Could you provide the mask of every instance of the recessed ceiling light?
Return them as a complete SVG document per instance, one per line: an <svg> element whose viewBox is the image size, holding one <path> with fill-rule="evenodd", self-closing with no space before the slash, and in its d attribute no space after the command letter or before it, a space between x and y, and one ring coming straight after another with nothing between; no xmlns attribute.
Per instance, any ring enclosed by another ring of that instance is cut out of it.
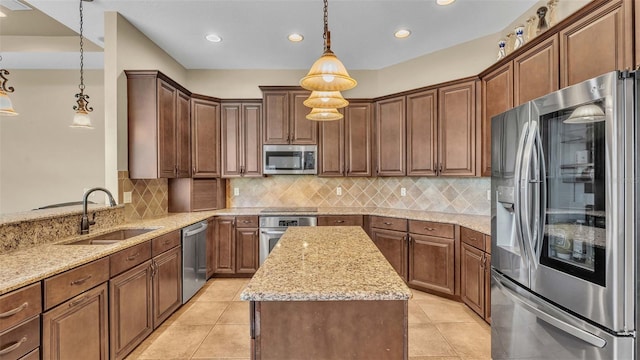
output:
<svg viewBox="0 0 640 360"><path fill-rule="evenodd" d="M439 5L443 6L452 4L456 0L436 0L436 3Z"/></svg>
<svg viewBox="0 0 640 360"><path fill-rule="evenodd" d="M288 36L288 40L292 42L300 42L304 39L303 35L297 33L293 33Z"/></svg>
<svg viewBox="0 0 640 360"><path fill-rule="evenodd" d="M219 36L215 34L210 34L206 36L206 38L208 41L217 43L222 41L222 38Z"/></svg>
<svg viewBox="0 0 640 360"><path fill-rule="evenodd" d="M394 35L397 38L406 38L410 36L411 35L411 31L407 29L400 29L395 32Z"/></svg>

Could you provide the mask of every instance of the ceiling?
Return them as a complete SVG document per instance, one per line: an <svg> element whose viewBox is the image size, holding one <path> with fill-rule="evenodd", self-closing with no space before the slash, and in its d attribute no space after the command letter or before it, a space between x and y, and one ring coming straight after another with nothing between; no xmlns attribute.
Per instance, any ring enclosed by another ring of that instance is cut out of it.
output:
<svg viewBox="0 0 640 360"><path fill-rule="evenodd" d="M104 46L104 11L117 11L187 69L306 69L322 54L323 4L322 0L95 0L84 4L84 32L86 37L99 46ZM437 6L434 0L330 0L329 5L329 27L331 31L332 49L348 69L379 69L487 35L499 32L539 1L535 0L459 0L448 6ZM15 36L69 36L79 29L78 0L28 0L28 4L38 9L33 20L12 20L14 12L28 17L31 11L15 11L0 19L0 34ZM5 59L18 66L21 51L3 49ZM409 28L413 34L407 39L395 39L392 33L401 28ZM293 32L304 34L304 41L297 43L288 42L287 35ZM205 35L216 32L223 40L219 44L206 41ZM76 50L69 58L74 67L78 61ZM56 20L46 22L42 13ZM44 52L51 60L54 54ZM47 67L47 61L38 66Z"/></svg>

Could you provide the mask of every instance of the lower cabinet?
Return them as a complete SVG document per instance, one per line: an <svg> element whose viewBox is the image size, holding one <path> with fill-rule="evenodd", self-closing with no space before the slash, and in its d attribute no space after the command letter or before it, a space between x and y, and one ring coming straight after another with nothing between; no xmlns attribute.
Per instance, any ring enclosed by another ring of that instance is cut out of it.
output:
<svg viewBox="0 0 640 360"><path fill-rule="evenodd" d="M206 254L206 260L207 264L206 277L208 279L212 277L214 273L215 259L216 252L215 251L216 228L215 225L215 218L212 217L207 220L207 229Z"/></svg>
<svg viewBox="0 0 640 360"><path fill-rule="evenodd" d="M259 239L258 216L240 216L236 217L226 216L216 217L215 223L213 255L214 259L214 266L213 270L215 275L250 275L255 273L259 266Z"/></svg>
<svg viewBox="0 0 640 360"><path fill-rule="evenodd" d="M392 266L405 281L407 278L407 236L406 232L373 228L371 231L371 236L374 243Z"/></svg>
<svg viewBox="0 0 640 360"><path fill-rule="evenodd" d="M236 274L254 274L257 270L259 266L259 228L237 228L235 236L236 240Z"/></svg>
<svg viewBox="0 0 640 360"><path fill-rule="evenodd" d="M491 287L490 273L491 255L484 250L490 251L490 237L481 233L461 227L461 240L462 244L461 259L461 298L463 302L479 315L484 318L486 322L491 322Z"/></svg>
<svg viewBox="0 0 640 360"><path fill-rule="evenodd" d="M108 312L107 283L102 284L75 297L44 313L42 319L42 360L57 359L92 359L107 360L109 355Z"/></svg>
<svg viewBox="0 0 640 360"><path fill-rule="evenodd" d="M364 227L364 221L362 215L319 215L317 218L317 226L357 226Z"/></svg>
<svg viewBox="0 0 640 360"><path fill-rule="evenodd" d="M154 257L152 265L153 267L152 278L153 284L152 288L153 300L153 328L155 329L182 305L182 247L178 246L159 255Z"/></svg>

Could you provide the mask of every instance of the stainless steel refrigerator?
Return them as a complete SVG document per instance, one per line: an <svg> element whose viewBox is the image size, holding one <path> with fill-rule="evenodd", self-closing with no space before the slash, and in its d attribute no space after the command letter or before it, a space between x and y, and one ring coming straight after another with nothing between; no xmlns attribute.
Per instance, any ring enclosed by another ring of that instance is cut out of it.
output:
<svg viewBox="0 0 640 360"><path fill-rule="evenodd" d="M638 86L633 72L612 72L526 103L492 118L492 266L491 271L492 359L636 359L639 353L636 332L638 328L638 247L636 241L638 226L637 203L638 183L637 178L638 158L636 119Z"/></svg>

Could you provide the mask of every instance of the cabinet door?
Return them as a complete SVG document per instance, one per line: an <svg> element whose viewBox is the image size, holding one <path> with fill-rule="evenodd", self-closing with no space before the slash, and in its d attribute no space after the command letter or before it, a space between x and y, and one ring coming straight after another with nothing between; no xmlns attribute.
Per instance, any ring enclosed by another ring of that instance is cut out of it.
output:
<svg viewBox="0 0 640 360"><path fill-rule="evenodd" d="M476 80L440 88L438 93L439 107L439 133L438 137L439 145L439 175L464 176L475 176L475 159L476 143L475 139L476 115L476 98L475 94Z"/></svg>
<svg viewBox="0 0 640 360"><path fill-rule="evenodd" d="M309 97L310 92L305 90L306 91L289 91L291 108L290 113L290 144L317 144L317 136L318 122L306 119L306 115L312 110L302 103Z"/></svg>
<svg viewBox="0 0 640 360"><path fill-rule="evenodd" d="M215 242L215 262L214 273L219 274L235 274L235 248L235 217L225 217L216 217Z"/></svg>
<svg viewBox="0 0 640 360"><path fill-rule="evenodd" d="M482 78L481 82L482 86L482 100L481 147L481 176L491 176L491 123L492 117L505 111L513 107L513 76L512 63L510 62ZM531 74L532 77L537 77L539 74Z"/></svg>
<svg viewBox="0 0 640 360"><path fill-rule="evenodd" d="M288 144L290 139L289 124L289 95L287 91L263 91L263 98L264 115L263 124L263 144Z"/></svg>
<svg viewBox="0 0 640 360"><path fill-rule="evenodd" d="M213 101L202 99L191 99L192 153L192 177L196 178L201 177L220 177L220 104Z"/></svg>
<svg viewBox="0 0 640 360"><path fill-rule="evenodd" d="M415 234L411 234L409 242L409 267L408 284L450 295L455 295L455 260L454 256L455 242L453 239L448 239Z"/></svg>
<svg viewBox="0 0 640 360"><path fill-rule="evenodd" d="M208 279L212 277L214 273L215 255L215 219L211 218L207 220L207 232L206 253L207 269L206 278Z"/></svg>
<svg viewBox="0 0 640 360"><path fill-rule="evenodd" d="M405 110L405 96L389 99L376 102L376 153L377 157L376 174L379 176L404 176L406 173L405 165L406 159L406 138L405 129L406 125Z"/></svg>
<svg viewBox="0 0 640 360"><path fill-rule="evenodd" d="M318 152L318 176L327 177L339 177L344 175L344 119L336 121L321 121L319 125L320 130Z"/></svg>
<svg viewBox="0 0 640 360"><path fill-rule="evenodd" d="M346 166L345 173L346 176L361 177L372 176L372 167L371 157L372 151L371 145L372 143L372 106L370 102L353 102L345 109L344 128L344 158L343 162Z"/></svg>
<svg viewBox="0 0 640 360"><path fill-rule="evenodd" d="M221 137L222 169L221 176L224 178L237 177L241 176L242 156L241 115L241 104L226 104L222 104L221 115Z"/></svg>
<svg viewBox="0 0 640 360"><path fill-rule="evenodd" d="M177 173L176 177L186 178L190 177L191 159L190 128L190 96L180 91L177 91L176 102L176 129L177 133L176 138L176 159Z"/></svg>
<svg viewBox="0 0 640 360"><path fill-rule="evenodd" d="M110 338L111 359L122 359L147 337L153 330L152 303L152 291L151 284L152 272L151 261L149 260L109 280Z"/></svg>
<svg viewBox="0 0 640 360"><path fill-rule="evenodd" d="M176 135L177 131L176 126L176 104L177 106L176 95L177 91L173 86L159 79L157 80L158 102L158 159L159 177L164 178L172 178L176 177L176 173L177 159L176 154L177 150L176 145Z"/></svg>
<svg viewBox="0 0 640 360"><path fill-rule="evenodd" d="M252 274L257 271L259 264L259 230L256 228L236 228L236 274Z"/></svg>
<svg viewBox="0 0 640 360"><path fill-rule="evenodd" d="M632 56L632 46L633 46L631 17L632 7L632 1L613 1L573 24L560 32L560 71L561 77L560 86L564 87L578 83L614 70L621 70L632 67L633 63Z"/></svg>
<svg viewBox="0 0 640 360"><path fill-rule="evenodd" d="M462 242L461 253L461 298L464 303L481 316L484 316L484 300L485 284L484 257L484 252Z"/></svg>
<svg viewBox="0 0 640 360"><path fill-rule="evenodd" d="M396 231L373 228L371 231L371 238L375 244L392 266L405 281L407 278L407 255L408 251L407 246L407 237L405 232Z"/></svg>
<svg viewBox="0 0 640 360"><path fill-rule="evenodd" d="M431 90L407 96L407 175L412 176L436 176L437 167L437 90Z"/></svg>
<svg viewBox="0 0 640 360"><path fill-rule="evenodd" d="M514 59L513 63L514 71L514 107L529 101L557 90L559 85L559 54L558 35L556 34Z"/></svg>
<svg viewBox="0 0 640 360"><path fill-rule="evenodd" d="M107 283L103 284L81 294L58 306L44 313L42 317L42 360L91 359L107 360L109 356L108 312Z"/></svg>
<svg viewBox="0 0 640 360"><path fill-rule="evenodd" d="M242 124L241 129L242 143L242 176L251 177L262 177L262 148L261 144L262 122L262 107L261 103L243 103L241 107L241 118Z"/></svg>
<svg viewBox="0 0 640 360"><path fill-rule="evenodd" d="M155 329L177 309L181 306L182 302L182 249L180 245L153 258L154 273L153 274L153 325Z"/></svg>
<svg viewBox="0 0 640 360"><path fill-rule="evenodd" d="M491 265L491 255L485 253L484 272L485 279L484 290L484 296L485 298L484 303L485 307L484 318L488 323L491 323Z"/></svg>

